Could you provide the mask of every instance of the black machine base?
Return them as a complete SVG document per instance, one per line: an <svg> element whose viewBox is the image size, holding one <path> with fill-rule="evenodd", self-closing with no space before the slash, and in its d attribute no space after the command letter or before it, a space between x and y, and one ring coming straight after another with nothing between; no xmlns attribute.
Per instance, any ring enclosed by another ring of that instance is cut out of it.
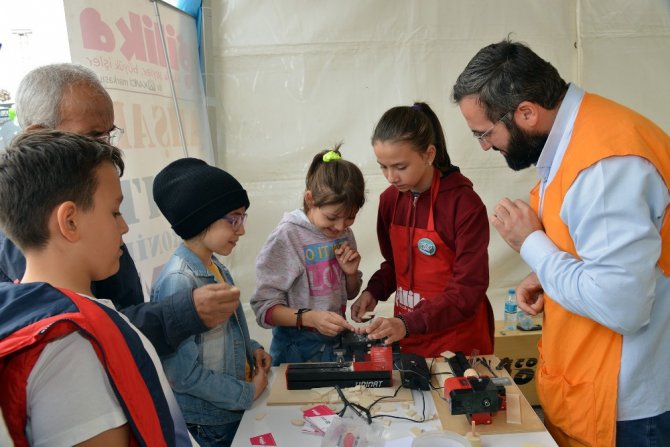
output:
<svg viewBox="0 0 670 447"><path fill-rule="evenodd" d="M353 371L352 362L323 362L321 363L310 363L288 364L286 372L286 381L288 390L295 390L338 386L342 388L352 387L360 385L369 388L379 388L392 386L392 374L391 370Z"/></svg>

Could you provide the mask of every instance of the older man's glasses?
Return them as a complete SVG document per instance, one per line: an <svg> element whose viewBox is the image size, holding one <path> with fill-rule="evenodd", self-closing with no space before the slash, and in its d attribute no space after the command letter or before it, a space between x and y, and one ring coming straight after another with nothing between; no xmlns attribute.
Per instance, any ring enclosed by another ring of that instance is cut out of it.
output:
<svg viewBox="0 0 670 447"><path fill-rule="evenodd" d="M245 223L247 219L248 215L246 212L241 214L226 215L221 218L230 223L234 231L238 231Z"/></svg>
<svg viewBox="0 0 670 447"><path fill-rule="evenodd" d="M508 112L505 114L495 122L494 121L493 125L483 132L472 131L473 137L477 139L480 144L490 143L487 139L488 136L499 122L506 120L510 116L511 112Z"/></svg>
<svg viewBox="0 0 670 447"><path fill-rule="evenodd" d="M124 129L117 127L115 124L109 131L96 136L94 138L99 141L115 146L117 146L120 140L124 133Z"/></svg>

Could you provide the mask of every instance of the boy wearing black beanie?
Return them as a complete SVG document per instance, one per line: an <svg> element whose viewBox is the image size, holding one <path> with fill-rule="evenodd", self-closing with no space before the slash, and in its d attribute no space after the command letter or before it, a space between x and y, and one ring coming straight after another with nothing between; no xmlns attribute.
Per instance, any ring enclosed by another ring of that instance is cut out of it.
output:
<svg viewBox="0 0 670 447"><path fill-rule="evenodd" d="M240 237L245 234L244 225L250 203L246 192L235 178L225 171L194 158L184 158L168 164L155 178L153 188L154 201L183 242L167 262L152 288L151 301L158 301L181 289L189 289L216 282L234 285L229 271L213 254L225 256L231 253ZM243 413L267 386L267 375L272 359L256 341L251 340L243 310L239 308L227 322L199 336L187 339L174 354L161 358L166 374L170 380L190 431L200 445L231 445Z"/></svg>

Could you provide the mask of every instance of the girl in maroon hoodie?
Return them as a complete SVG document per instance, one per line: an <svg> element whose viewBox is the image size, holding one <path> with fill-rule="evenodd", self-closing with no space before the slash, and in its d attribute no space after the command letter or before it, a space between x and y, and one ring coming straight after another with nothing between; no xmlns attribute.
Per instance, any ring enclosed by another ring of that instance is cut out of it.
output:
<svg viewBox="0 0 670 447"><path fill-rule="evenodd" d="M436 115L426 103L416 103L412 106L393 107L384 114L375 128L372 143L376 157L384 175L391 185L381 194L378 212L377 231L383 262L351 309L352 320L361 321L365 313L374 309L379 301L395 293L394 318L376 318L366 329L371 339L386 338L387 345L400 339L403 352L415 353L425 357L436 357L446 350L470 353L476 349L481 354L493 354L493 312L486 294L489 279L488 260L489 225L485 206L470 182L450 161L442 128Z"/></svg>

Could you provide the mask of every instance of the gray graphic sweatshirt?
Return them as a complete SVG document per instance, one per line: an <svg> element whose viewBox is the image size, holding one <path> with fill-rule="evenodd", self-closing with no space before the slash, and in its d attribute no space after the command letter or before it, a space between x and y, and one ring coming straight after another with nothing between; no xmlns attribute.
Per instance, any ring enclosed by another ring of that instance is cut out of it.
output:
<svg viewBox="0 0 670 447"><path fill-rule="evenodd" d="M256 262L256 289L251 298L250 303L259 325L265 328L272 328L265 321L266 312L276 305L281 304L294 309L306 308L336 312L343 316L346 309L347 297L345 278L333 250L346 241L356 249L355 239L350 227L336 239L329 238L318 230L308 219L303 210L298 209L285 214L279 224L269 236L260 252Z"/></svg>

